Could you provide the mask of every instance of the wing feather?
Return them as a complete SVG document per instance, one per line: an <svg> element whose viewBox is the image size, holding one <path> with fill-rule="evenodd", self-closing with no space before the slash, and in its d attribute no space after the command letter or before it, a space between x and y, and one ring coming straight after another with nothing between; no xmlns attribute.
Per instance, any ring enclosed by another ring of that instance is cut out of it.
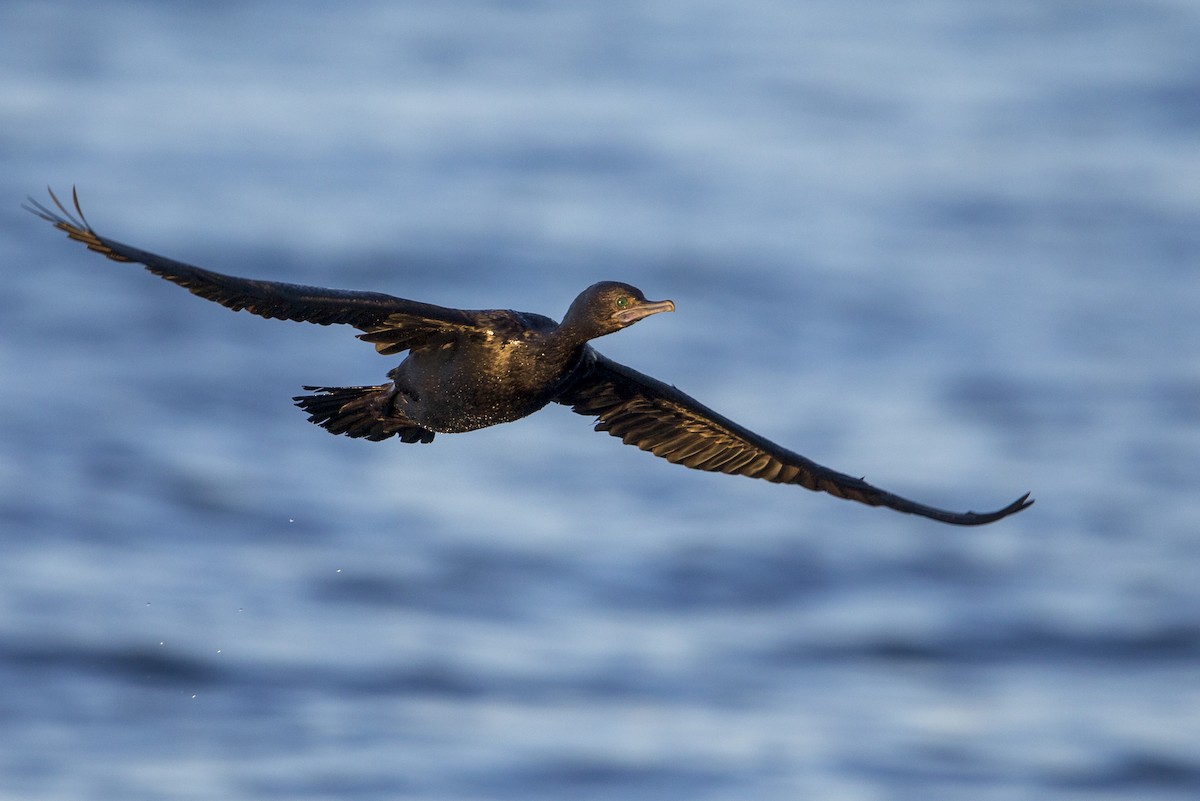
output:
<svg viewBox="0 0 1200 801"><path fill-rule="evenodd" d="M327 289L295 284L235 277L204 269L139 249L98 234L86 221L74 189L72 195L75 214L68 211L51 190L50 195L57 211L29 198L25 208L89 248L115 261L139 263L152 273L181 286L198 296L237 311L244 310L262 317L320 324L348 324L366 332L360 338L375 343L377 351L392 353L419 345L433 335L477 328L480 313L442 307L408 300L377 292Z"/></svg>
<svg viewBox="0 0 1200 801"><path fill-rule="evenodd" d="M701 470L739 475L785 484L792 484L873 506L881 506L955 525L978 525L993 522L1021 510L1033 503L1026 494L1002 509L984 513L969 512L959 513L921 504L880 489L858 478L830 469L782 447L720 415L679 390L591 351L576 380L556 399L580 414L597 418L595 428L674 463Z"/></svg>

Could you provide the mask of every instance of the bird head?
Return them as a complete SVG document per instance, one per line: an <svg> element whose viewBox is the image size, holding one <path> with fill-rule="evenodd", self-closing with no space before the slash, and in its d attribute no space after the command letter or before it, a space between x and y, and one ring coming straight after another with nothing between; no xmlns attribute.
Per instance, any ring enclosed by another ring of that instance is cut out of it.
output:
<svg viewBox="0 0 1200 801"><path fill-rule="evenodd" d="M562 324L585 341L620 330L648 316L661 312L674 311L675 305L671 300L648 301L642 291L628 284L611 281L605 281L594 284L583 291L573 302L567 312Z"/></svg>

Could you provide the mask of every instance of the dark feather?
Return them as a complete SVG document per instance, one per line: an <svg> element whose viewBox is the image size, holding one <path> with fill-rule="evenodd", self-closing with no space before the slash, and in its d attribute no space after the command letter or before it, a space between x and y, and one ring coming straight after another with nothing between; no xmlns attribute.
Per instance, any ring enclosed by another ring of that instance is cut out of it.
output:
<svg viewBox="0 0 1200 801"><path fill-rule="evenodd" d="M480 315L470 311L446 308L374 292L329 289L279 282L240 278L207 270L133 247L95 233L82 214L77 195L73 189L74 215L49 191L58 212L30 198L24 207L89 248L115 261L140 263L153 273L187 289L192 293L236 311L245 310L263 317L321 324L347 324L368 332L372 337L391 337L369 340L388 344L385 352L390 353L416 346L431 333L477 328Z"/></svg>
<svg viewBox="0 0 1200 801"><path fill-rule="evenodd" d="M920 504L872 486L862 479L834 471L774 443L720 415L674 387L592 352L590 364L557 400L578 413L598 418L596 428L660 457L694 469L740 475L779 483L796 485L873 506L881 506L957 525L981 525L1006 517L1032 504L1027 494L1002 509L985 513L958 513Z"/></svg>

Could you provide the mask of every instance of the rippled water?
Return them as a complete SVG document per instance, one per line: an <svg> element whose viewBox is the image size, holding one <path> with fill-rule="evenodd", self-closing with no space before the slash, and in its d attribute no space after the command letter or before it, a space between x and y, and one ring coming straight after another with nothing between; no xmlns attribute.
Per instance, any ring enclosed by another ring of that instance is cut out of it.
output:
<svg viewBox="0 0 1200 801"><path fill-rule="evenodd" d="M1200 792L1200 457L1200 9L1162 0L1121 5L1068 2L496 4L5 4L0 10L0 229L6 258L0 312L0 797L16 799L746 799L1192 799ZM416 446L332 438L310 425L288 400L302 384L376 383L391 365L343 331L236 316L135 269L90 255L17 207L47 184L79 190L91 223L119 240L235 274L381 291L452 306L521 308L559 316L580 288L602 277L630 281L679 308L599 343L605 354L676 384L739 421L816 459L917 499L955 508L992 508L1031 488L1038 505L996 526L962 531L781 486L685 471L589 431L589 422L558 407L514 424Z"/></svg>

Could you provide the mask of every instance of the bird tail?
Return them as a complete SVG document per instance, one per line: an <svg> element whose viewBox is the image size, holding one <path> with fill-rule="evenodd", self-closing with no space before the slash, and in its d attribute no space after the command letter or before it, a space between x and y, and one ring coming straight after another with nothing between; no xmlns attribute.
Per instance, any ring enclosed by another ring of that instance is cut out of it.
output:
<svg viewBox="0 0 1200 801"><path fill-rule="evenodd" d="M295 404L309 415L308 420L333 434L379 441L395 436L408 443L433 441L434 433L397 414L391 404L391 385L330 387L304 386L305 390L313 391L317 394L293 397Z"/></svg>

